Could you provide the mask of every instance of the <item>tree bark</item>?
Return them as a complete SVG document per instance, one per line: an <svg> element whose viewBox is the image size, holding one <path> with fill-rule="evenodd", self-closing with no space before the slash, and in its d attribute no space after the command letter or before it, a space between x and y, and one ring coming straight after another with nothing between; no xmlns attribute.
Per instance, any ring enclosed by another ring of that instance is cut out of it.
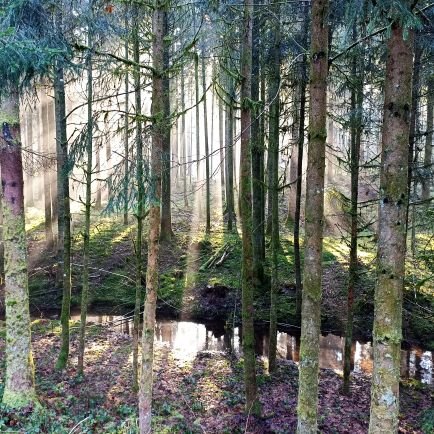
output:
<svg viewBox="0 0 434 434"><path fill-rule="evenodd" d="M253 4L248 0L244 0L244 25L242 30L241 73L241 138L240 167L240 211L242 235L242 344L244 360L244 373L246 400L246 413L260 415L260 404L257 396L255 347L254 330L253 283L252 227L251 167L251 83L252 61L252 40Z"/></svg>
<svg viewBox="0 0 434 434"><path fill-rule="evenodd" d="M318 378L319 364L319 344L321 319L322 250L324 210L324 182L326 137L328 54L328 16L329 0L313 0L312 5L310 90L309 133L308 164L306 179L305 232L304 278L303 283L300 358L299 372L298 413L297 434L317 434L317 426Z"/></svg>
<svg viewBox="0 0 434 434"><path fill-rule="evenodd" d="M4 100L0 110L0 122L2 126L2 132L0 144L0 166L2 191L3 231L5 259L5 293L6 315L6 367L5 384L2 402L6 407L19 408L38 405L34 382L34 368L31 347L31 338L29 304L27 264L27 254L24 205L24 190L19 117L19 96L17 88Z"/></svg>
<svg viewBox="0 0 434 434"><path fill-rule="evenodd" d="M151 434L151 420L153 377L153 349L159 266L158 267L159 250L160 220L161 174L161 162L163 147L163 138L167 127L164 117L163 92L164 62L163 58L164 42L163 24L165 20L167 3L156 0L152 19L153 39L152 48L153 66L154 70L152 81L152 99L151 114L153 119L152 132L151 177L148 247L148 261L146 277L146 295L144 311L142 338L142 367L140 379L139 400L139 425L141 434Z"/></svg>
<svg viewBox="0 0 434 434"><path fill-rule="evenodd" d="M386 76L385 83L380 182L379 229L377 251L377 284L375 290L375 305L373 339L374 364L371 387L371 400L369 434L398 432L400 358L402 331L402 302L404 283L406 244L406 212L408 201L408 179L409 138L413 56L413 32L409 31L408 36L404 39L404 30L398 22L393 22L387 46ZM407 1L409 8L411 2Z"/></svg>
<svg viewBox="0 0 434 434"><path fill-rule="evenodd" d="M227 90L230 100L226 108L226 116L225 123L226 129L225 144L226 150L225 161L226 177L225 175L226 185L226 203L227 225L228 231L232 231L235 224L235 212L234 189L234 146L233 142L234 136L234 121L233 98L234 90L233 79L227 73Z"/></svg>
<svg viewBox="0 0 434 434"><path fill-rule="evenodd" d="M129 188L129 122L129 93L130 89L129 84L129 73L126 69L124 87L125 85L125 114L124 127L125 131L124 146L124 173L123 196L123 221L124 225L128 225L128 220L129 202L128 198ZM129 23L128 16L129 6L127 2L125 5L125 31L128 31L129 27ZM125 53L125 59L128 60L129 58L129 45L128 34L125 40L125 45L124 49Z"/></svg>

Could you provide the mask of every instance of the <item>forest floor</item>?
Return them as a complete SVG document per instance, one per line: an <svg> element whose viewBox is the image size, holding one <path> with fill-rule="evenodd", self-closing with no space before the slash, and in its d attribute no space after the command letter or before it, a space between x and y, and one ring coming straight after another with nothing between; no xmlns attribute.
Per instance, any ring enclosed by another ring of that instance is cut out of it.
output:
<svg viewBox="0 0 434 434"><path fill-rule="evenodd" d="M81 433L137 433L137 411L136 396L131 389L132 367L131 338L108 327L88 326L88 343L85 356L85 378L77 377L78 328L72 327L71 355L67 370L61 373L54 369L60 346L60 329L58 321L38 320L33 322L33 347L36 370L37 391L44 410L30 415L27 410L20 414L6 412L0 408L0 431L31 434L40 432L54 434ZM157 342L155 353L153 407L154 433L295 433L298 369L295 363L279 359L277 372L271 376L267 374L263 359L258 358L258 384L263 418L245 417L244 408L242 361L229 353L219 352L199 352L193 361L180 359L167 347ZM359 373L352 376L351 396L345 396L341 391L342 377L331 370L321 370L319 389L319 431L324 434L333 433L352 434L367 433L369 419L370 377ZM412 379L401 383L400 433L432 433L434 428L433 389ZM0 379L4 373L4 337L0 337Z"/></svg>

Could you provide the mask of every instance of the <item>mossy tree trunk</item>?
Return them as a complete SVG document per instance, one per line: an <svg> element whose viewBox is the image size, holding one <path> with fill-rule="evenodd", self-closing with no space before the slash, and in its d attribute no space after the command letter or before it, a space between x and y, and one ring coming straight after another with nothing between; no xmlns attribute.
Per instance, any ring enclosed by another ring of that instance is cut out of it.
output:
<svg viewBox="0 0 434 434"><path fill-rule="evenodd" d="M141 434L151 434L151 421L153 378L153 367L154 357L153 352L155 320L158 284L159 284L158 276L159 268L158 263L159 255L161 179L161 163L166 122L164 115L164 107L162 95L164 88L163 82L165 74L164 67L164 24L166 19L168 3L165 1L155 0L152 21L153 40L152 47L153 70L152 85L152 104L151 108L152 122L152 140L150 186L149 202L150 202L148 243L148 261L146 277L146 294L144 310L142 338L142 366L140 379L139 400L139 425Z"/></svg>
<svg viewBox="0 0 434 434"><path fill-rule="evenodd" d="M185 82L184 71L182 68L181 73L180 98L181 121L180 132L180 137L181 171L183 184L183 188L184 206L187 207L188 205L187 180L187 159L186 134L185 108ZM197 162L199 165L199 156Z"/></svg>
<svg viewBox="0 0 434 434"><path fill-rule="evenodd" d="M317 427L318 380L319 364L319 344L321 320L322 252L324 209L324 183L325 161L327 103L328 47L328 12L329 4L328 0L313 0L312 5L310 87L309 134L308 165L306 177L305 234L304 274L303 279L300 360L299 370L298 413L297 434L317 434Z"/></svg>
<svg viewBox="0 0 434 434"><path fill-rule="evenodd" d="M225 148L224 127L224 104L222 100L218 100L219 110L218 109L219 116L219 142L220 146L219 150L220 162L220 179L221 185L222 207L224 208L225 200L226 202L225 191L225 153L224 146Z"/></svg>
<svg viewBox="0 0 434 434"><path fill-rule="evenodd" d="M391 32L387 45L386 78L385 77L380 182L379 227L377 251L377 282L375 290L375 304L373 338L373 349L374 363L371 387L371 400L369 434L398 432L400 359L402 332L402 301L404 285L406 245L406 212L408 201L408 173L410 113L412 92L413 36L412 30L404 37L407 32L397 21L391 24ZM408 8L412 2L406 1Z"/></svg>
<svg viewBox="0 0 434 434"><path fill-rule="evenodd" d="M244 22L242 31L240 68L241 76L241 125L240 176L240 212L242 236L242 343L244 362L244 374L246 401L246 413L259 415L260 407L257 395L254 326L253 285L252 224L251 170L251 84L252 62L252 42L253 4L248 0L244 0Z"/></svg>
<svg viewBox="0 0 434 434"><path fill-rule="evenodd" d="M280 2L273 2L270 7L273 19L271 25L274 30L273 33L274 38L271 49L270 57L269 89L268 87L270 105L269 112L269 158L271 162L269 166L271 171L269 175L271 198L271 246L272 268L270 295L270 327L269 352L268 356L270 373L274 372L276 368L277 326L277 307L278 273L278 253L280 244L279 239L279 220L278 197L278 184L279 178L278 173L279 145L280 97L280 66L281 58L280 51L281 47L280 22Z"/></svg>
<svg viewBox="0 0 434 434"><path fill-rule="evenodd" d="M19 97L18 89L6 98L0 108L0 120L2 127L2 131L0 143L0 166L2 191L3 231L5 259L5 293L6 315L6 369L4 393L1 403L12 408L18 408L37 405L37 398L34 385L34 367L32 358L27 263L27 252L25 226L24 201L24 189L19 116Z"/></svg>
<svg viewBox="0 0 434 434"><path fill-rule="evenodd" d="M90 221L91 215L92 193L91 189L92 185L92 165L93 143L93 131L94 127L93 114L93 64L92 60L93 52L93 30L92 26L93 12L93 0L89 1L89 18L87 43L89 48L88 49L86 60L87 78L87 126L86 147L85 151L86 155L85 182L86 187L85 202L85 223L83 235L83 269L82 282L81 305L80 326L78 359L78 374L83 376L84 362L85 340L86 323L88 303L89 287L90 245ZM100 184L98 184L98 192L96 204L98 207L98 196L101 202ZM97 149L96 158L99 159L99 152ZM99 171L98 162L97 160L97 171Z"/></svg>

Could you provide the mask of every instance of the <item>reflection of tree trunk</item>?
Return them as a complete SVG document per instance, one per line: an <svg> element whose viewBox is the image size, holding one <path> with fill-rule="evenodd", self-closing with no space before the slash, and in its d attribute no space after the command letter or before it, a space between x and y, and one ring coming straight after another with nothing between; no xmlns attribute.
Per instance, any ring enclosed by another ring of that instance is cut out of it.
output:
<svg viewBox="0 0 434 434"><path fill-rule="evenodd" d="M308 165L306 177L305 234L304 276L302 299L301 346L302 358L299 371L298 414L297 433L317 433L318 374L319 370L319 348L321 316L322 244L324 212L324 185L327 103L328 47L328 29L327 20L329 4L328 0L313 0L312 5L311 51L310 92Z"/></svg>
<svg viewBox="0 0 434 434"><path fill-rule="evenodd" d="M34 385L34 368L31 349L31 342L27 263L27 254L24 205L24 190L19 117L19 103L18 88L4 100L0 110L0 116L3 120L0 147L0 163L4 233L6 314L6 372L2 402L5 406L17 409L34 405L37 401Z"/></svg>
<svg viewBox="0 0 434 434"><path fill-rule="evenodd" d="M375 290L375 309L373 335L374 368L372 377L369 433L397 432L399 419L399 392L400 348L402 336L402 299L405 269L406 239L406 212L408 201L407 171L409 150L408 148L413 58L413 42L414 36L411 30L407 32L397 21L392 23L390 35L387 45L386 75L384 88L384 108L382 132L382 144L380 174L380 188L379 227L377 253L377 282ZM409 0L406 5L411 6Z"/></svg>

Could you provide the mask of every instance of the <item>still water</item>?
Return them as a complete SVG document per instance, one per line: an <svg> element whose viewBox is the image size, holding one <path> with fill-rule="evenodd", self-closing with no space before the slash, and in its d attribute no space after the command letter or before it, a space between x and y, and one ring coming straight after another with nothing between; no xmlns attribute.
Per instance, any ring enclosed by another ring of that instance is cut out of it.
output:
<svg viewBox="0 0 434 434"><path fill-rule="evenodd" d="M240 353L241 343L240 329L236 327L231 334L225 329L223 323L217 323L207 324L183 321L169 320L158 320L155 332L155 341L167 346L171 349L175 358L185 361L193 361L199 351L222 351L231 350L236 353ZM417 347L412 347L407 350L401 350L401 378L413 378L427 384L434 384L433 361L433 353ZM333 370L337 372L342 372L344 339L338 335L328 334L320 337L320 367ZM371 342L366 343L355 341L352 347L352 364L355 372L371 374L373 366ZM279 358L299 362L299 337L283 332L278 332L277 341L277 350ZM120 333L132 334L132 321L121 316L99 315L88 315L88 323L110 326ZM263 329L256 331L256 354L263 356L267 356L269 337L267 331ZM80 315L72 315L72 319L78 320Z"/></svg>

